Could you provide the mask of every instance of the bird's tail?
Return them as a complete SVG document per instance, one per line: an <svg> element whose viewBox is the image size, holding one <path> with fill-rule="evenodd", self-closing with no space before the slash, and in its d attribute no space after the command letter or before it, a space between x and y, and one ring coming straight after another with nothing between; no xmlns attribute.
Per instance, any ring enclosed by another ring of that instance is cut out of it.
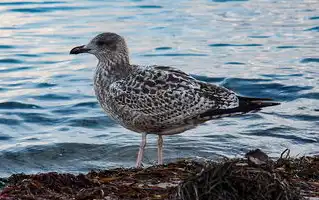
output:
<svg viewBox="0 0 319 200"><path fill-rule="evenodd" d="M281 104L277 102L275 102L269 98L258 98L246 97L238 96L239 102L239 106L234 108L228 109L215 109L209 110L199 115L197 119L199 119L205 121L222 117L233 116L239 115L251 112L255 112L260 110L264 107L275 106Z"/></svg>

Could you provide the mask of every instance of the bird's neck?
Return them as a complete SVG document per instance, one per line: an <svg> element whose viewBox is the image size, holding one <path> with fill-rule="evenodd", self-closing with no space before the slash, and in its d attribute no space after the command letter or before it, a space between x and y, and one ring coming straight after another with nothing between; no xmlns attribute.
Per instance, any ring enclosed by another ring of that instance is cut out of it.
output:
<svg viewBox="0 0 319 200"><path fill-rule="evenodd" d="M95 79L95 83L100 84L102 84L107 87L114 82L125 78L132 72L132 67L129 62L128 59L116 59L116 61L111 59L99 59L99 62L97 66L94 79Z"/></svg>
<svg viewBox="0 0 319 200"><path fill-rule="evenodd" d="M117 59L115 60L107 59L105 60L99 60L97 67L102 69L103 71L109 75L114 76L125 76L129 74L131 70L131 66L128 60L129 59Z"/></svg>

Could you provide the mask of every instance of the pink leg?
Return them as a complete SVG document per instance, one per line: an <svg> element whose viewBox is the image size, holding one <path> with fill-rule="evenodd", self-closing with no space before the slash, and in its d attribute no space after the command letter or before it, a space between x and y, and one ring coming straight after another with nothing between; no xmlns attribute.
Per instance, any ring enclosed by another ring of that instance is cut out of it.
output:
<svg viewBox="0 0 319 200"><path fill-rule="evenodd" d="M144 151L146 144L146 138L147 134L146 133L142 133L142 140L140 144L139 150L136 162L136 167L139 168L141 167L142 161L144 155Z"/></svg>
<svg viewBox="0 0 319 200"><path fill-rule="evenodd" d="M163 163L163 139L161 135L158 135L158 165L162 165Z"/></svg>

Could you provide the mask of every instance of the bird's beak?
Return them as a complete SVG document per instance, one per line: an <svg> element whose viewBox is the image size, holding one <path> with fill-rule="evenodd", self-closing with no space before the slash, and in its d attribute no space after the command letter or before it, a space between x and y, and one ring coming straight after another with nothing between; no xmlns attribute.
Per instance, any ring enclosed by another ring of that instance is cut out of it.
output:
<svg viewBox="0 0 319 200"><path fill-rule="evenodd" d="M73 48L70 52L70 54L75 54L86 53L92 49L87 48L86 45L81 45L83 46L78 46Z"/></svg>

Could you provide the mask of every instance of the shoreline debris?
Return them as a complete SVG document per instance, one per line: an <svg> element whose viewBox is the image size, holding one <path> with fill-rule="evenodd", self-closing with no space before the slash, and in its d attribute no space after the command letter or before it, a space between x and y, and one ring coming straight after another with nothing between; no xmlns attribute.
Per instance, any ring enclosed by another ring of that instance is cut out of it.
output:
<svg viewBox="0 0 319 200"><path fill-rule="evenodd" d="M131 200L135 199L144 200L176 199L177 200L200 200L204 199L221 200L250 200L259 199L270 200L274 199L281 200L319 199L319 155L315 156L305 156L298 158L291 158L289 155L289 150L285 150L277 160L271 159L261 150L257 149L246 153L246 158L226 159L217 162L211 161L201 161L183 160L159 166L154 166L142 169L132 168L126 169L122 168L96 171L92 171L87 174L72 175L74 174L52 172L35 174L36 175L15 174L6 179L0 179L0 186L5 185L0 192L0 200L32 199L37 200L51 199L60 200L72 199L79 200L97 199L98 200L106 199L111 200Z"/></svg>

